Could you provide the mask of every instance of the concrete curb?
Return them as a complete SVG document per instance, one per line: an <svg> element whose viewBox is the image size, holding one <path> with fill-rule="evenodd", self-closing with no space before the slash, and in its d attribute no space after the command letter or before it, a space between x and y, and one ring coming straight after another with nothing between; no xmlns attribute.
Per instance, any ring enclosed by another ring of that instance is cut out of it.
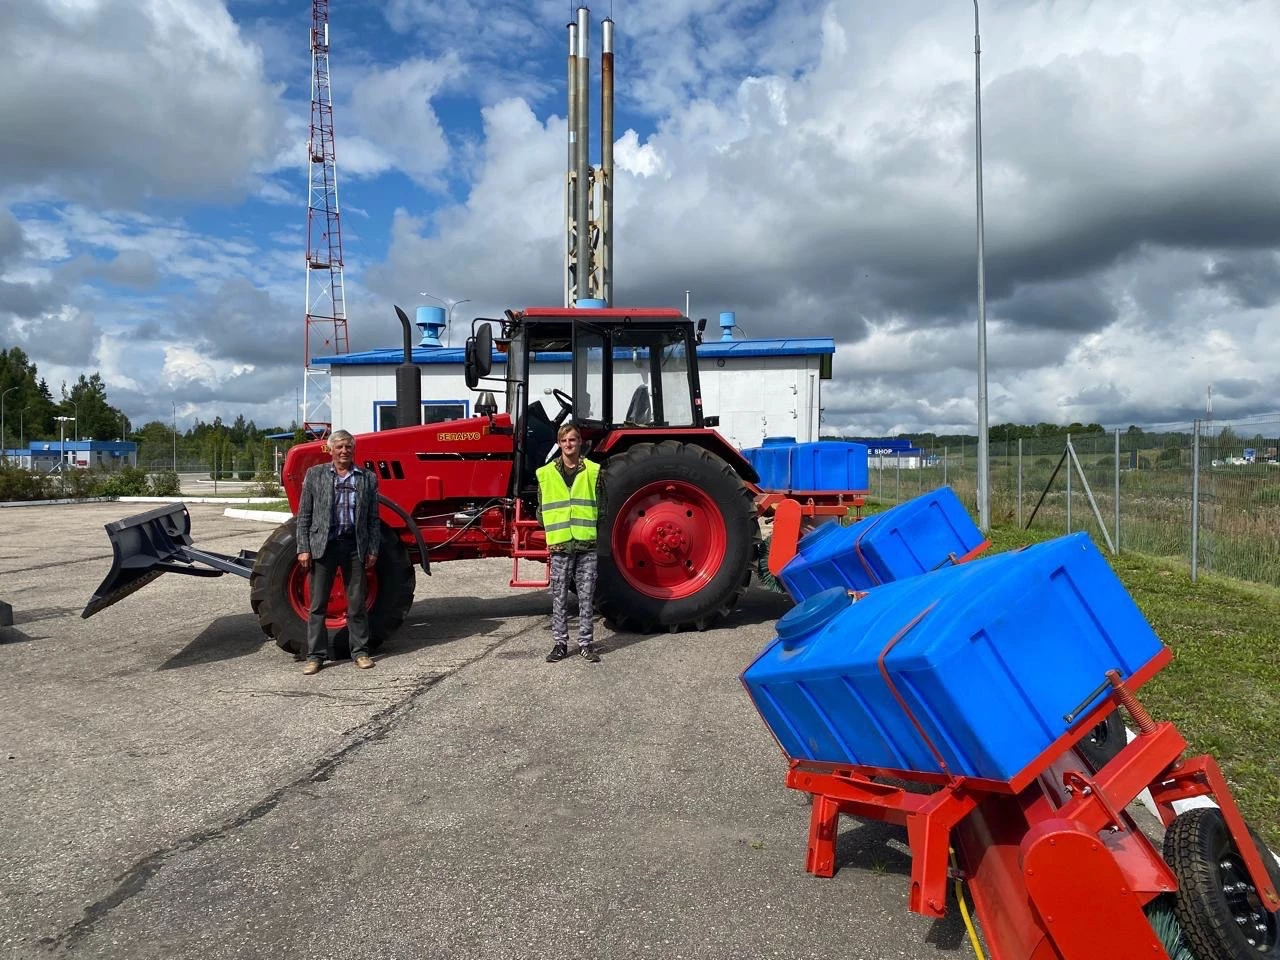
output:
<svg viewBox="0 0 1280 960"><path fill-rule="evenodd" d="M184 496L166 497L118 497L118 501L122 503L205 503L219 504L246 503L272 503L280 501L283 497L188 497Z"/></svg>
<svg viewBox="0 0 1280 960"><path fill-rule="evenodd" d="M224 510L224 516L231 518L268 522L278 524L286 522L294 516L291 512L265 511L231 508Z"/></svg>
<svg viewBox="0 0 1280 960"><path fill-rule="evenodd" d="M112 502L117 498L105 497L97 497L95 498L65 499L18 501L0 502L0 507L23 507L53 505L66 505L88 503L97 503Z"/></svg>

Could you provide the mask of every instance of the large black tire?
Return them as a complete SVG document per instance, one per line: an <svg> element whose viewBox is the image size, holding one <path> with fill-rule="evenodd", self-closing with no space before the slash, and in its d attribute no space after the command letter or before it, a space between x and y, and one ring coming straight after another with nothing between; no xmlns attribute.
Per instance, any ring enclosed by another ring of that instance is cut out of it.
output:
<svg viewBox="0 0 1280 960"><path fill-rule="evenodd" d="M1112 710L1105 719L1096 725L1087 736L1078 741L1077 749L1089 764L1094 772L1099 771L1117 755L1127 745L1127 732L1121 716L1118 710Z"/></svg>
<svg viewBox="0 0 1280 960"><path fill-rule="evenodd" d="M306 595L303 591L307 576L296 563L296 519L290 519L273 532L258 553L250 579L251 606L265 634L284 650L300 657L306 654ZM374 651L401 626L412 604L416 577L405 547L389 527L383 523L379 556L369 583L370 648ZM350 651L345 614L343 610L328 619L332 657L339 658L349 656ZM340 580L335 579L335 591Z"/></svg>
<svg viewBox="0 0 1280 960"><path fill-rule="evenodd" d="M1180 883L1175 896L1175 914L1197 960L1255 960L1260 954L1267 957L1280 956L1280 916L1265 907L1254 887L1219 809L1206 807L1189 809L1174 819L1164 837L1163 854ZM1273 886L1280 890L1280 866L1252 827L1249 831L1266 865Z"/></svg>
<svg viewBox="0 0 1280 960"><path fill-rule="evenodd" d="M595 603L604 617L619 629L643 632L705 629L718 623L734 609L747 588L760 543L760 529L752 495L732 468L721 458L696 445L670 441L638 444L606 463L603 472L605 511L600 523L599 580Z"/></svg>

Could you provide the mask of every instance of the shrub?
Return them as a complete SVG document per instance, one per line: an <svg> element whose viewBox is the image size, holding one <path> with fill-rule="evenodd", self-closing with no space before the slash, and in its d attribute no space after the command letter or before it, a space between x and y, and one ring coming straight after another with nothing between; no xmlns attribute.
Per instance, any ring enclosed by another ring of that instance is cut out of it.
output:
<svg viewBox="0 0 1280 960"><path fill-rule="evenodd" d="M127 465L118 471L97 478L96 493L101 496L115 497L128 496L146 496L149 492L148 478L144 469Z"/></svg>
<svg viewBox="0 0 1280 960"><path fill-rule="evenodd" d="M282 495L282 490L272 469L271 460L263 458L260 462L257 472L252 478L256 484L256 495L264 497L276 497Z"/></svg>
<svg viewBox="0 0 1280 960"><path fill-rule="evenodd" d="M25 501L44 498L44 486L42 476L20 467L7 461L0 461L0 501Z"/></svg>
<svg viewBox="0 0 1280 960"><path fill-rule="evenodd" d="M249 481L255 479L252 458L247 454L241 454L236 461L236 479L243 481Z"/></svg>
<svg viewBox="0 0 1280 960"><path fill-rule="evenodd" d="M102 476L86 469L76 468L69 468L59 474L60 496L70 499L83 499L97 496L102 482Z"/></svg>
<svg viewBox="0 0 1280 960"><path fill-rule="evenodd" d="M178 474L172 470L165 470L153 474L150 478L150 494L154 496L179 496L181 492L180 481Z"/></svg>

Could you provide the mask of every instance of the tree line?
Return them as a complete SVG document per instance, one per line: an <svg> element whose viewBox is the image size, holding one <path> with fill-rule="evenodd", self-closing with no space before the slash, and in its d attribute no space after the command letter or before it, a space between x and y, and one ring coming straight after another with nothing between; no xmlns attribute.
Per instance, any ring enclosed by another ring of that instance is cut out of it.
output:
<svg viewBox="0 0 1280 960"><path fill-rule="evenodd" d="M258 472L266 458L274 459L276 443L268 443L267 436L287 432L282 426L260 427L240 414L229 425L218 416L210 423L198 418L182 432L176 431L173 423L155 419L135 428L124 412L111 403L99 372L80 376L73 385L61 384L57 398L24 350L14 347L0 352L0 394L3 398L3 434L0 438L0 449L28 448L33 441L82 440L130 440L139 444L138 463L142 466L210 469L221 474ZM279 445L281 452L302 436L296 423L287 428L294 438Z"/></svg>

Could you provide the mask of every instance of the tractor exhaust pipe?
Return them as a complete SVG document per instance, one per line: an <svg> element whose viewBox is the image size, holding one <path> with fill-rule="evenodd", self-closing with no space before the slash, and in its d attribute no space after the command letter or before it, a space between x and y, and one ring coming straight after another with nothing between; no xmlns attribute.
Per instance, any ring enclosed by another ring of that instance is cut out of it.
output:
<svg viewBox="0 0 1280 960"><path fill-rule="evenodd" d="M413 325L406 314L398 305L394 309L402 324L404 349L403 362L396 368L396 424L400 427L421 425L421 381L419 371L412 358Z"/></svg>

